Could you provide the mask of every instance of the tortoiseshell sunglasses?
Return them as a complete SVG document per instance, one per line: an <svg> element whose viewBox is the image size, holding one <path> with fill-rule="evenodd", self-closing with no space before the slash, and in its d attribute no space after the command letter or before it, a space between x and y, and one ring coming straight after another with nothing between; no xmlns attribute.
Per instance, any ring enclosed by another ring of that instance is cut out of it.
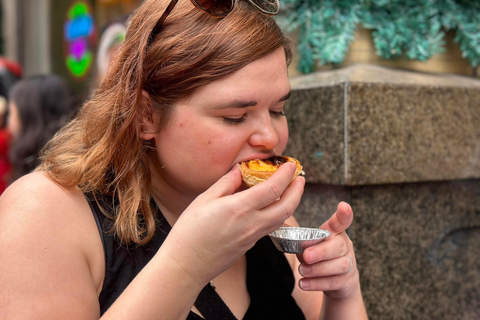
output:
<svg viewBox="0 0 480 320"><path fill-rule="evenodd" d="M228 15L234 9L235 0L190 0L200 10L216 18L222 18ZM264 15L273 16L279 13L279 0L245 0L257 9ZM150 45L156 35L158 35L166 18L171 12L179 0L172 0L150 33L147 45Z"/></svg>

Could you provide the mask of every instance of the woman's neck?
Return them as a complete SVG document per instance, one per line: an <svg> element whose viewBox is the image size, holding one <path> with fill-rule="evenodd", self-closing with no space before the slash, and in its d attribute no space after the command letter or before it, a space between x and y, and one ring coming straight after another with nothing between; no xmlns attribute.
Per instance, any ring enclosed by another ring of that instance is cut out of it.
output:
<svg viewBox="0 0 480 320"><path fill-rule="evenodd" d="M161 210L162 214L171 226L175 224L178 219L183 211L187 208L190 202L183 201L179 198L166 195L157 189L152 188L152 194L153 198L160 210Z"/></svg>
<svg viewBox="0 0 480 320"><path fill-rule="evenodd" d="M183 193L167 183L160 173L154 169L151 170L152 188L152 196L163 215L171 226L173 226L183 212L196 197L196 196Z"/></svg>

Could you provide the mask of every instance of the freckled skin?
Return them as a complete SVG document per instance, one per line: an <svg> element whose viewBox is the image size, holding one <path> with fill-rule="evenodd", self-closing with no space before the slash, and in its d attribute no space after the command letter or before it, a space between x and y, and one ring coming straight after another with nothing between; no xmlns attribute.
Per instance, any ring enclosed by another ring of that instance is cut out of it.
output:
<svg viewBox="0 0 480 320"><path fill-rule="evenodd" d="M161 177L158 183L164 183L178 192L194 196L205 191L239 162L255 158L282 154L288 139L288 126L285 116L275 116L274 112L282 112L285 102L281 99L291 91L283 48L279 49L263 60L255 61L229 76L215 81L196 90L193 94L174 105L168 125L163 128L154 136L159 165L151 171ZM254 105L243 108L229 107L225 109L219 108L237 101L255 101ZM233 124L226 119L243 119L244 121Z"/></svg>

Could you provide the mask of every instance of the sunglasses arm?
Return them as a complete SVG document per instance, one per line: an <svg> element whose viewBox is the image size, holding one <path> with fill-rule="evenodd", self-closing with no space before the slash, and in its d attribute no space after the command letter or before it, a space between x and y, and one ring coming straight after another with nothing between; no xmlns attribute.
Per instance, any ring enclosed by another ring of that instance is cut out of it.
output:
<svg viewBox="0 0 480 320"><path fill-rule="evenodd" d="M148 42L149 46L157 34L158 35L161 30L163 23L167 17L171 12L175 6L177 4L178 0L172 0L169 4L156 24L152 30L149 37Z"/></svg>

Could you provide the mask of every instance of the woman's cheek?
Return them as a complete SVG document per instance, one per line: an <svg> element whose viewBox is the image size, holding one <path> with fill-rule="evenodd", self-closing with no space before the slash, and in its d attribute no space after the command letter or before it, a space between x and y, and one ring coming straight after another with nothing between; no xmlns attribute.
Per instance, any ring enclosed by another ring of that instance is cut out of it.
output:
<svg viewBox="0 0 480 320"><path fill-rule="evenodd" d="M285 125L283 125L279 131L279 141L277 149L277 153L281 154L284 150L286 147L288 140L289 136L288 127L285 121Z"/></svg>

